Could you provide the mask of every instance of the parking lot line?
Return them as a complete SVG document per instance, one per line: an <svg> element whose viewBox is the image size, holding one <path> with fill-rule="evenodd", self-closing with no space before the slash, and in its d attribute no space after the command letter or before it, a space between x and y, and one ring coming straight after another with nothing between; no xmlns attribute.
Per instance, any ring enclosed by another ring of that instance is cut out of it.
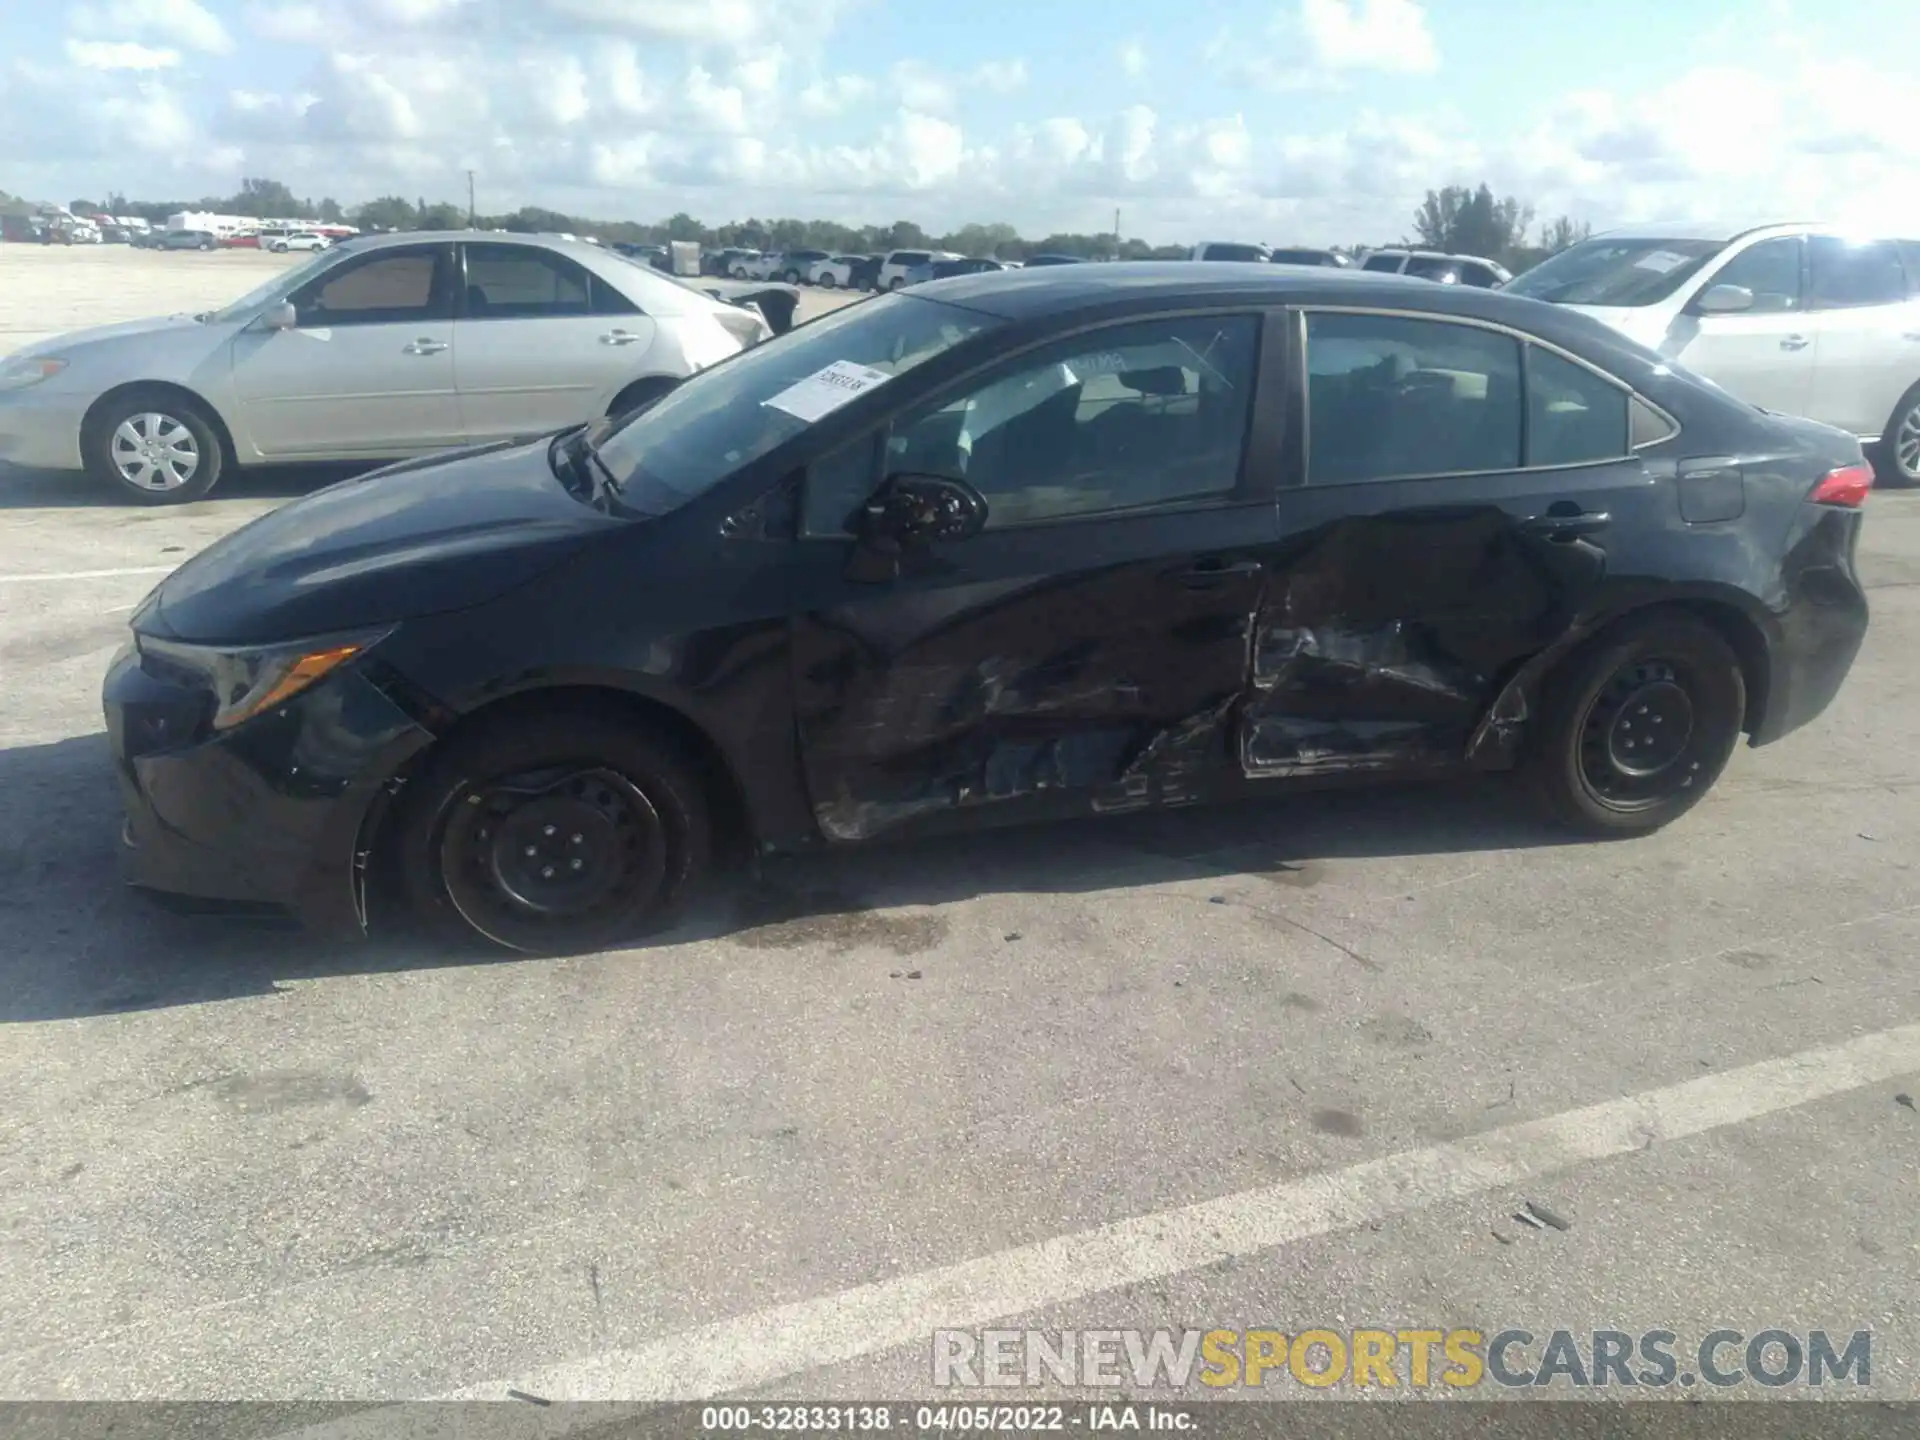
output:
<svg viewBox="0 0 1920 1440"><path fill-rule="evenodd" d="M1798 1053L1268 1187L1234 1194L729 1319L642 1346L563 1362L526 1376L480 1384L436 1398L455 1400L505 1399L511 1390L551 1401L711 1399L909 1344L927 1343L934 1327L973 1327L1342 1230L1770 1115L1920 1070L1920 1023ZM394 1412L380 1408L298 1433L315 1440L397 1433Z"/></svg>
<svg viewBox="0 0 1920 1440"><path fill-rule="evenodd" d="M141 566L136 567L60 572L49 572L14 574L0 574L0 584L72 581L141 576L164 576L172 573L178 566Z"/></svg>

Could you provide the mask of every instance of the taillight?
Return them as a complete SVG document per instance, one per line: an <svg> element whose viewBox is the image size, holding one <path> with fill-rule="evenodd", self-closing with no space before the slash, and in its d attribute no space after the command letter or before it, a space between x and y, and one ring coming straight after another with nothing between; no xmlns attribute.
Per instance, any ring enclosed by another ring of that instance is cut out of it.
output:
<svg viewBox="0 0 1920 1440"><path fill-rule="evenodd" d="M1821 479L1807 498L1810 502L1852 508L1863 506L1871 490L1875 474L1869 464L1860 463L1831 470Z"/></svg>

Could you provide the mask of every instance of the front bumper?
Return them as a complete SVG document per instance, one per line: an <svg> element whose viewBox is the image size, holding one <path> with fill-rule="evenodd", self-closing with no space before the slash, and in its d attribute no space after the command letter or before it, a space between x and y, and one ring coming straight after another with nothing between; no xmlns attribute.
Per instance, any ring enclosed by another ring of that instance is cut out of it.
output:
<svg viewBox="0 0 1920 1440"><path fill-rule="evenodd" d="M102 686L109 743L127 814L122 836L126 876L136 887L214 905L279 910L324 933L364 933L365 913L358 859L362 833L392 776L433 738L354 667L335 674L281 707L224 733L210 730L210 698L147 671L130 645L116 657Z"/></svg>
<svg viewBox="0 0 1920 1440"><path fill-rule="evenodd" d="M22 390L0 391L0 461L22 468L56 470L81 470L80 426L90 399L83 395L47 391L41 386L31 386Z"/></svg>

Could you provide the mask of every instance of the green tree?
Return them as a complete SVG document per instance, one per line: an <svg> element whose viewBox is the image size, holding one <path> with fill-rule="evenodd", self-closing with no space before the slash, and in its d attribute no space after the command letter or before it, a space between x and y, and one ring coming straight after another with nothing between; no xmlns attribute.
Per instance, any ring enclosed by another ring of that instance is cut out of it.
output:
<svg viewBox="0 0 1920 1440"><path fill-rule="evenodd" d="M243 179L240 192L222 203L219 208L261 219L276 218L299 218L303 212L300 203L284 183L273 179L251 177Z"/></svg>
<svg viewBox="0 0 1920 1440"><path fill-rule="evenodd" d="M1543 228L1539 247L1549 255L1557 254L1591 237L1592 228L1589 222L1575 222L1570 216L1562 215Z"/></svg>
<svg viewBox="0 0 1920 1440"><path fill-rule="evenodd" d="M700 222L684 212L677 212L666 221L663 228L665 239L671 241L700 241L706 238L708 231Z"/></svg>
<svg viewBox="0 0 1920 1440"><path fill-rule="evenodd" d="M430 205L422 205L418 211L415 228L422 230L465 230L467 223L467 215L464 207L443 201Z"/></svg>
<svg viewBox="0 0 1920 1440"><path fill-rule="evenodd" d="M1532 219L1533 210L1515 197L1496 198L1484 182L1475 189L1455 185L1428 191L1413 220L1419 242L1430 248L1504 261L1525 244L1525 235Z"/></svg>
<svg viewBox="0 0 1920 1440"><path fill-rule="evenodd" d="M317 207L317 218L324 223L335 224L344 222L345 212L338 201L331 197L323 197Z"/></svg>
<svg viewBox="0 0 1920 1440"><path fill-rule="evenodd" d="M413 204L400 196L385 196L361 205L355 211L355 223L364 229L375 230L410 229L416 226L417 213Z"/></svg>

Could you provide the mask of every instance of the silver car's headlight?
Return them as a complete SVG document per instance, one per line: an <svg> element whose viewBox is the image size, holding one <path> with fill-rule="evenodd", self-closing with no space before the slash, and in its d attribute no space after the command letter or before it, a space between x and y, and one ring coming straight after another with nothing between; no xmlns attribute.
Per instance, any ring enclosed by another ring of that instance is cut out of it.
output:
<svg viewBox="0 0 1920 1440"><path fill-rule="evenodd" d="M26 357L0 363L0 391L24 389L48 379L64 370L68 364L67 360L51 357Z"/></svg>
<svg viewBox="0 0 1920 1440"><path fill-rule="evenodd" d="M369 649L389 632L380 630L347 635L321 637L275 646L247 647L214 647L136 636L136 645L142 657L185 672L204 682L213 692L215 707L212 723L216 730L229 729L309 688L338 667Z"/></svg>

